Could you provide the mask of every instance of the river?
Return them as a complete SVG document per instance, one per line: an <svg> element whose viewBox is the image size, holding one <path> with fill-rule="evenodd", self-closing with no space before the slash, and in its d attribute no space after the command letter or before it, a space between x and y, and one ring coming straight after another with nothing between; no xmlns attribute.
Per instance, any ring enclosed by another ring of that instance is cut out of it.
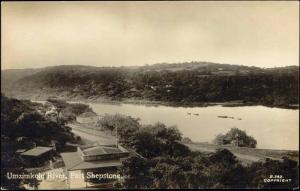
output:
<svg viewBox="0 0 300 191"><path fill-rule="evenodd" d="M199 142L211 142L217 134L225 133L233 127L245 130L247 134L252 136L258 141L257 148L270 149L275 149L298 150L299 146L299 110L275 108L271 108L263 106L251 106L229 107L216 106L202 107L181 107L159 106L154 106L131 104L118 104L96 103L85 103L90 105L93 110L100 115L106 114L113 114L117 113L131 116L140 119L141 124L153 124L157 122L162 122L169 126L174 125L183 133L183 136L189 137L192 141ZM217 116L229 116L235 118L221 118Z"/></svg>
<svg viewBox="0 0 300 191"><path fill-rule="evenodd" d="M299 110L277 108L273 108L262 106L250 106L224 107L219 105L206 107L190 107L154 106L134 104L123 104L80 102L88 105L99 115L119 113L137 118L139 118L142 124L153 124L157 122L162 122L169 126L176 125L179 130L183 133L183 136L188 137L195 142L210 142L220 133L224 134L233 127L236 127L242 130L245 130L247 134L253 136L257 141L257 148L268 149L299 150ZM234 117L232 118L223 118L218 116L223 116Z"/></svg>

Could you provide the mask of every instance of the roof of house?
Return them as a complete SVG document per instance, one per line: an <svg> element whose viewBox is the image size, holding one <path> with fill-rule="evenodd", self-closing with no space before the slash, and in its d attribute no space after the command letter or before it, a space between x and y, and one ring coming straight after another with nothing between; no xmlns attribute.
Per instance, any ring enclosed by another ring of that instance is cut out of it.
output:
<svg viewBox="0 0 300 191"><path fill-rule="evenodd" d="M16 150L16 153L22 153L26 151L26 149L20 149Z"/></svg>
<svg viewBox="0 0 300 191"><path fill-rule="evenodd" d="M43 147L39 146L37 147L36 147L26 151L26 152L21 153L21 155L30 156L39 156L52 150L54 149L51 147Z"/></svg>
<svg viewBox="0 0 300 191"><path fill-rule="evenodd" d="M111 147L101 146L93 146L95 147L91 147L89 148L83 149L84 154L87 155L96 155L111 154L124 152L122 151L118 148Z"/></svg>
<svg viewBox="0 0 300 191"><path fill-rule="evenodd" d="M98 161L83 161L82 159L77 152L71 152L67 153L61 153L63 160L68 171L69 170L76 170L91 169L109 167L115 167L120 166L123 164L119 161L121 160L116 160Z"/></svg>

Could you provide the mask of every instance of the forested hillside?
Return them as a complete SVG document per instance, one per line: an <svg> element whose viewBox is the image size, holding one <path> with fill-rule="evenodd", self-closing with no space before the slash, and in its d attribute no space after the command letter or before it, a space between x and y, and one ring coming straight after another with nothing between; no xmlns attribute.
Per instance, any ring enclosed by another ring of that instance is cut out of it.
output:
<svg viewBox="0 0 300 191"><path fill-rule="evenodd" d="M170 102L185 105L199 103L215 102L240 101L244 103L262 104L272 106L286 106L299 103L298 95L299 85L299 66L265 69L256 67L252 67L224 64L219 64L203 62L188 62L190 63L167 64L157 64L149 66L135 67L101 67L79 66L66 66L48 67L43 70L15 81L11 89L16 90L23 93L28 92L37 92L42 93L48 90L56 92L67 92L68 98L79 96L87 99L101 97L106 97L119 100L128 98L135 99L155 101Z"/></svg>
<svg viewBox="0 0 300 191"><path fill-rule="evenodd" d="M16 189L20 189L21 186L26 183L36 184L37 183L35 179L14 179L12 180L7 178L7 173L24 174L29 174L25 168L25 162L16 151L20 149L32 149L35 145L42 146L50 146L54 140L60 145L64 145L67 141L75 141L74 135L69 128L57 122L45 118L44 114L46 109L43 104L30 102L31 101L11 99L1 95L1 185L3 188Z"/></svg>

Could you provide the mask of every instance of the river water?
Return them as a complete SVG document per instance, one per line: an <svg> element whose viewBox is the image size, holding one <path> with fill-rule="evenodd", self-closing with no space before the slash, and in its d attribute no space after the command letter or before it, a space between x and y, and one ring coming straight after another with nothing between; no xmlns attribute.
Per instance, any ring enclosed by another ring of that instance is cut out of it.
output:
<svg viewBox="0 0 300 191"><path fill-rule="evenodd" d="M153 124L157 122L161 122L169 126L176 125L179 130L183 133L183 136L188 137L193 141L198 142L210 142L220 133L224 134L233 127L236 127L242 130L245 130L247 134L253 136L257 141L257 148L268 149L299 150L299 110L277 108L273 108L262 106L249 106L227 107L223 107L219 105L206 107L190 107L154 106L135 104L122 104L80 102L81 103L88 104L98 115L111 114L115 114L117 113L134 117L140 119L140 123L145 124ZM234 117L232 118L223 118L218 116L223 116ZM72 103L79 103L77 102L69 102Z"/></svg>
<svg viewBox="0 0 300 191"><path fill-rule="evenodd" d="M162 122L169 126L174 125L183 133L183 136L189 137L192 141L199 142L211 142L217 134L225 133L233 127L245 130L247 134L252 136L258 141L257 148L276 149L298 150L299 146L299 110L272 108L261 106L221 107L223 106L195 107L181 107L159 106L151 106L131 104L118 104L96 103L85 103L90 105L93 110L100 115L106 114L113 114L117 113L131 116L135 118L140 118L140 122L143 124L153 124L157 122ZM229 116L235 118L221 118L217 116Z"/></svg>

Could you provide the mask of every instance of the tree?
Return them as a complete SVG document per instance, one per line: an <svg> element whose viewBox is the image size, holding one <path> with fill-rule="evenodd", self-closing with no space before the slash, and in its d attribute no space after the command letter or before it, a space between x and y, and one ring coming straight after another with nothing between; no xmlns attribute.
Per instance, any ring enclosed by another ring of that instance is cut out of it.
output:
<svg viewBox="0 0 300 191"><path fill-rule="evenodd" d="M272 188L283 188L287 189L288 188L292 189L293 188L297 188L299 185L299 164L295 161L292 160L285 157L283 157L282 161L280 161L269 159L263 162L256 162L252 164L247 169L249 177L248 181L250 185L250 187L261 188L269 189ZM290 181L282 182L266 182L263 180L271 178L272 179L270 176L275 176L273 175L278 175L282 176L283 179L289 180Z"/></svg>
<svg viewBox="0 0 300 191"><path fill-rule="evenodd" d="M183 143L192 143L192 140L191 139L187 137L183 137L182 140Z"/></svg>
<svg viewBox="0 0 300 191"><path fill-rule="evenodd" d="M245 131L243 131L237 128L232 128L224 135L220 134L216 136L216 138L212 141L216 144L223 145L227 144L231 144L235 146L244 147L248 147L255 148L257 143L257 142L252 136L248 136Z"/></svg>
<svg viewBox="0 0 300 191"><path fill-rule="evenodd" d="M112 115L106 114L99 120L98 119L97 126L100 128L104 130L108 130L112 133L116 131L116 128L118 128L118 136L120 137L120 141L125 144L127 145L130 144L131 138L132 136L133 138L133 134L136 133L139 128L140 128L139 119L132 118L132 117L119 114Z"/></svg>
<svg viewBox="0 0 300 191"><path fill-rule="evenodd" d="M213 143L219 145L223 145L224 143L224 141L225 135L221 134L218 134L213 141Z"/></svg>
<svg viewBox="0 0 300 191"><path fill-rule="evenodd" d="M1 187L5 189L14 190L22 188L24 184L28 184L32 186L38 186L39 182L36 178L30 179L16 179L10 178L10 173L15 174L30 174L25 170L23 161L19 155L14 152L17 147L16 143L9 138L4 136L1 136Z"/></svg>
<svg viewBox="0 0 300 191"><path fill-rule="evenodd" d="M206 187L211 188L245 188L247 184L247 174L245 168L243 167L232 153L226 149L221 149L207 158L207 165L204 169L204 171L207 177Z"/></svg>
<svg viewBox="0 0 300 191"><path fill-rule="evenodd" d="M150 161L150 160L138 157L131 157L122 162L124 163L123 164L120 170L121 174L121 175L125 176L125 179L123 183L122 187L133 189L144 188L151 188L151 186L153 178L150 173L149 169L153 166L153 162Z"/></svg>
<svg viewBox="0 0 300 191"><path fill-rule="evenodd" d="M132 146L136 152L147 158L152 158L161 155L163 151L164 147L164 145L160 140L155 137L151 135L151 133L143 131L139 131L139 132L135 134L135 136L133 140Z"/></svg>
<svg viewBox="0 0 300 191"><path fill-rule="evenodd" d="M55 122L49 121L43 117L42 113L36 111L42 107L42 104L38 104L27 101L13 99L1 96L1 101L1 171L1 186L6 189L23 189L23 184L29 184L35 186L39 185L36 179L8 179L8 173L21 174L28 174L25 168L25 164L22 159L16 151L19 149L29 149L35 143L46 146L50 146L52 140L56 140L62 144L68 141L74 140L73 136L69 129L62 125Z"/></svg>

